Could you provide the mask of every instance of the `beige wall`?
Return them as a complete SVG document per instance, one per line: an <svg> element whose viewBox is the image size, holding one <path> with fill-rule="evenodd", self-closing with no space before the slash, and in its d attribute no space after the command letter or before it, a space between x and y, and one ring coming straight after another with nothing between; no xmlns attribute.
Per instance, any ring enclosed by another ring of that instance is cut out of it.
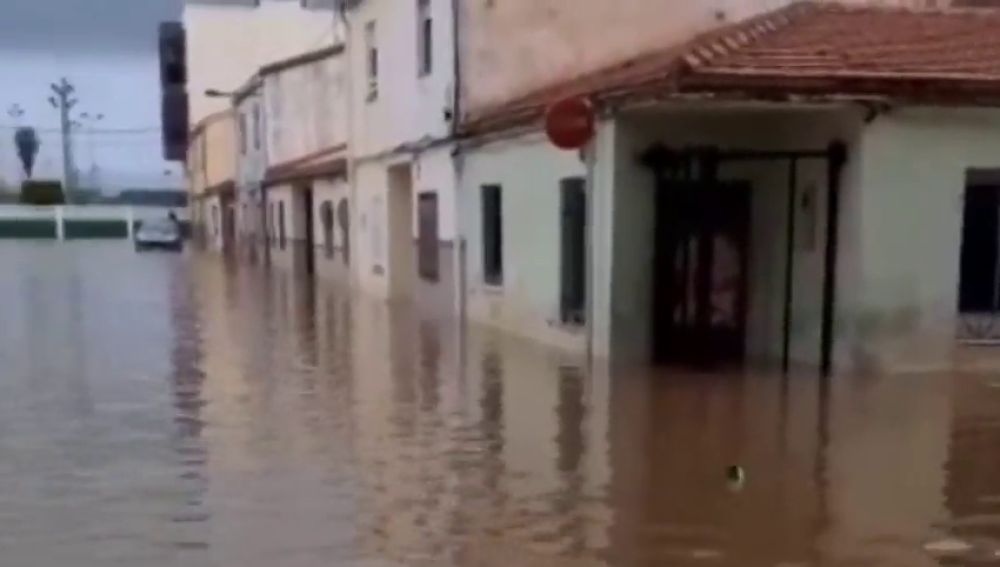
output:
<svg viewBox="0 0 1000 567"><path fill-rule="evenodd" d="M206 186L210 187L225 182L234 180L236 172L236 156L234 115L230 112L224 112L207 124L204 130L204 142L206 146L206 159L204 169Z"/></svg>
<svg viewBox="0 0 1000 567"><path fill-rule="evenodd" d="M277 164L305 156L320 150L347 143L348 104L346 67L343 53L268 75L264 79L268 164Z"/></svg>
<svg viewBox="0 0 1000 567"><path fill-rule="evenodd" d="M188 150L187 169L189 191L193 197L198 197L209 187L234 179L236 163L235 128L232 112L221 112L205 118L193 134Z"/></svg>
<svg viewBox="0 0 1000 567"><path fill-rule="evenodd" d="M222 110L230 104L227 98L210 98L203 96L206 89L229 91L237 89L263 65L331 44L337 34L334 28L334 16L331 10L308 10L301 8L299 2L272 0L261 0L261 5L257 7L207 5L188 2L184 7L183 21L187 32L189 81L188 88L190 96L192 125L209 114Z"/></svg>
<svg viewBox="0 0 1000 567"><path fill-rule="evenodd" d="M462 76L464 112L472 111L653 49L669 47L721 24L734 22L756 13L778 8L791 2L786 0L618 0L611 2L548 0L490 0L461 3L460 49L463 55ZM929 0L884 0L869 3L927 5ZM866 0L844 0L859 3Z"/></svg>
<svg viewBox="0 0 1000 567"><path fill-rule="evenodd" d="M207 185L205 181L205 145L204 136L200 133L195 133L190 139L187 152L186 169L189 193L192 198L200 196L204 191Z"/></svg>

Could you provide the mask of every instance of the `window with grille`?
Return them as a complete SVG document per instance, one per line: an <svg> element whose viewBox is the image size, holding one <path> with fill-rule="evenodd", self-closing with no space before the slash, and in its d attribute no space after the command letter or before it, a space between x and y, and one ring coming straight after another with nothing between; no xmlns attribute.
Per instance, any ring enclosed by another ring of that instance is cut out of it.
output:
<svg viewBox="0 0 1000 567"><path fill-rule="evenodd" d="M379 51L378 51L376 30L376 21L371 21L366 24L365 29L365 43L366 55L367 77L367 101L376 101L378 94Z"/></svg>
<svg viewBox="0 0 1000 567"><path fill-rule="evenodd" d="M439 246L438 223L438 197L436 192L423 192L418 195L418 273L424 279L430 281L437 281L439 277Z"/></svg>
<svg viewBox="0 0 1000 567"><path fill-rule="evenodd" d="M585 322L586 287L585 278L586 261L585 252L586 224L586 184L584 178L574 177L561 180L561 283L560 306L561 319L563 323L580 325Z"/></svg>
<svg viewBox="0 0 1000 567"><path fill-rule="evenodd" d="M240 112L238 121L239 135L240 153L245 155L247 152L247 119L245 113Z"/></svg>
<svg viewBox="0 0 1000 567"><path fill-rule="evenodd" d="M280 249L284 250L286 241L286 229L285 206L284 201L278 201L278 243Z"/></svg>
<svg viewBox="0 0 1000 567"><path fill-rule="evenodd" d="M498 185L484 185L481 189L482 223L482 243L483 277L485 283L493 285L501 285L503 281L503 245L502 212L502 187Z"/></svg>
<svg viewBox="0 0 1000 567"><path fill-rule="evenodd" d="M431 12L431 0L417 0L418 50L417 48L418 60L418 72L420 76L431 75L433 68L433 20Z"/></svg>
<svg viewBox="0 0 1000 567"><path fill-rule="evenodd" d="M253 146L255 150L261 149L261 123L262 115L260 105L259 103L254 103L253 108Z"/></svg>

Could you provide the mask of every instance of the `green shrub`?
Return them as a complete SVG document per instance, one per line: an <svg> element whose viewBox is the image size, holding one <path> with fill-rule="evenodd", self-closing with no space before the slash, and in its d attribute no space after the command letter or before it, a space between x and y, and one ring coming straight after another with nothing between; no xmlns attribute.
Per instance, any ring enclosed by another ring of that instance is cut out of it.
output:
<svg viewBox="0 0 1000 567"><path fill-rule="evenodd" d="M54 180L28 180L22 183L20 199L21 203L33 205L60 205L65 203L65 197L61 182Z"/></svg>

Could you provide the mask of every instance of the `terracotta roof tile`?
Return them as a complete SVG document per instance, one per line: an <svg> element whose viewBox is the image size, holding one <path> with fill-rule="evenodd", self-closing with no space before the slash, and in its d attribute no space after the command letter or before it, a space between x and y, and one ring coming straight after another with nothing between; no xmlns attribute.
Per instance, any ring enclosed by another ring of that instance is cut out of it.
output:
<svg viewBox="0 0 1000 567"><path fill-rule="evenodd" d="M470 134L527 124L541 117L547 104L568 95L587 95L601 103L615 103L687 92L706 93L738 92L750 96L824 95L869 96L980 104L1000 104L1000 10L921 10L867 6L848 6L835 3L803 2L698 36L692 41L640 56L479 112L467 118L462 131Z"/></svg>
<svg viewBox="0 0 1000 567"><path fill-rule="evenodd" d="M763 35L751 44L708 59L692 66L699 73L777 73L790 75L813 74L844 74L852 76L871 74L904 79L911 76L943 78L957 77L996 81L1000 75L1000 12L985 10L917 11L901 9L849 7L832 3L832 5L810 5L811 9L779 32Z"/></svg>

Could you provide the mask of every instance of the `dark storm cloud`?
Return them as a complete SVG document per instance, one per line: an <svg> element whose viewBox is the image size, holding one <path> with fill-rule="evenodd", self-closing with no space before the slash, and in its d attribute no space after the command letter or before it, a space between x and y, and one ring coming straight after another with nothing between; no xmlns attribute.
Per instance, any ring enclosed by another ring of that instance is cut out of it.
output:
<svg viewBox="0 0 1000 567"><path fill-rule="evenodd" d="M160 21L180 19L181 0L0 0L0 49L13 49L54 52L111 52L126 53L140 51L154 51L156 43L156 29Z"/></svg>

